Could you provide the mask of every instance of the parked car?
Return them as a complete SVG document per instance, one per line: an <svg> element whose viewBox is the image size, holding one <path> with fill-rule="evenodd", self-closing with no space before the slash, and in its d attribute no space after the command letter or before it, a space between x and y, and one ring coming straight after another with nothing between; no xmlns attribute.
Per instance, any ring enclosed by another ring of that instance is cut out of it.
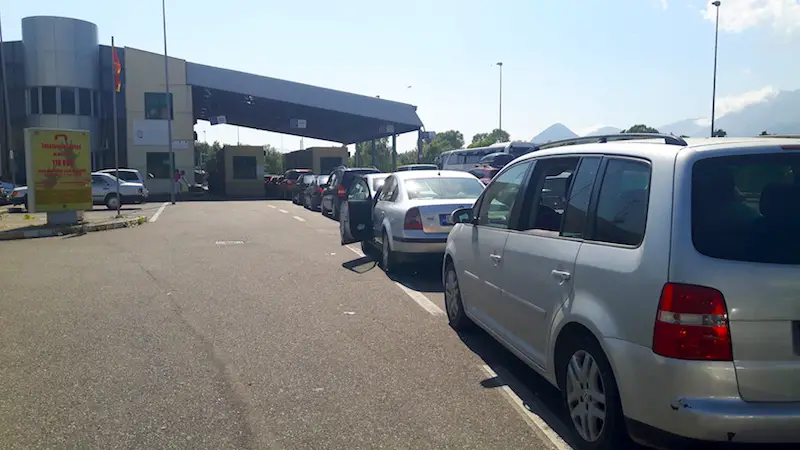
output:
<svg viewBox="0 0 800 450"><path fill-rule="evenodd" d="M281 180L280 185L280 196L284 199L291 199L293 195L293 190L296 183L298 179L301 175L307 174L311 174L311 169L288 169L284 174Z"/></svg>
<svg viewBox="0 0 800 450"><path fill-rule="evenodd" d="M438 170L438 166L434 164L410 164L408 165L404 165L397 167L395 171L398 172L416 170Z"/></svg>
<svg viewBox="0 0 800 450"><path fill-rule="evenodd" d="M499 171L500 169L496 168L486 165L480 166L470 170L468 172L476 177L485 185L489 183L492 179Z"/></svg>
<svg viewBox="0 0 800 450"><path fill-rule="evenodd" d="M334 219L338 220L340 216L340 210L341 204L352 181L356 175L371 173L380 173L380 170L374 168L349 168L342 166L335 169L331 172L328 184L323 191L320 208L323 215L332 215Z"/></svg>
<svg viewBox="0 0 800 450"><path fill-rule="evenodd" d="M304 201L305 189L313 183L317 176L313 174L307 173L309 174L303 174L297 178L292 189L292 202L295 204L303 204Z"/></svg>
<svg viewBox="0 0 800 450"><path fill-rule="evenodd" d="M381 250L380 266L388 273L394 271L398 265L416 257L433 257L439 259L444 252L448 234L452 227L451 214L454 210L472 205L484 189L484 185L476 178L466 172L439 170L396 172L388 176L376 199L369 190L365 190L359 177L348 190L347 201L342 203L343 208L340 225L340 234L342 245L362 241L368 250L371 246Z"/></svg>
<svg viewBox="0 0 800 450"><path fill-rule="evenodd" d="M125 182L139 183L143 185L145 184L144 178L137 169L121 168L119 170L119 176L118 178ZM116 169L103 169L98 171L100 173L106 173L116 177ZM153 176L149 174L148 178L153 178Z"/></svg>
<svg viewBox="0 0 800 450"><path fill-rule="evenodd" d="M679 442L690 440L742 443L800 443L800 308L800 248L798 196L800 185L800 139L738 138L688 140L666 135L643 135L637 140L622 141L606 137L597 143L570 145L574 140L544 144L542 150L516 159L492 180L474 206L452 212L454 226L448 237L443 268L446 310L450 325L458 331L480 326L560 390L578 449L622 449L629 436L638 442L659 446L663 439ZM551 206L554 194L567 199L561 212ZM566 183L551 183L551 192L544 192L549 179L565 179Z"/></svg>
<svg viewBox="0 0 800 450"><path fill-rule="evenodd" d="M315 178L312 184L307 187L304 196L304 206L309 209L315 211L320 207L322 193L330 177L329 175L320 175Z"/></svg>
<svg viewBox="0 0 800 450"><path fill-rule="evenodd" d="M119 181L119 191L122 204L133 204L142 203L147 200L149 193L146 189L143 184L131 182L121 181L106 172L93 172L91 175L91 181L92 203L96 205L106 205L108 209L116 209L119 201L116 194L117 190L116 185ZM28 209L27 186L14 188L11 199L11 203L15 205L21 205Z"/></svg>

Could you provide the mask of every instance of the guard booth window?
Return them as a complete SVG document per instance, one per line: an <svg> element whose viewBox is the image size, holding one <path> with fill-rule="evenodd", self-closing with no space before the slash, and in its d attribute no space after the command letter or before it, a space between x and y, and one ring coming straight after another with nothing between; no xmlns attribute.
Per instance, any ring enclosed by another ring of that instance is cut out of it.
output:
<svg viewBox="0 0 800 450"><path fill-rule="evenodd" d="M42 114L54 115L57 114L57 91L56 87L48 87L46 86L41 88L41 92Z"/></svg>
<svg viewBox="0 0 800 450"><path fill-rule="evenodd" d="M147 152L147 173L152 174L155 179L171 179L172 177L170 172L169 153L167 152Z"/></svg>
<svg viewBox="0 0 800 450"><path fill-rule="evenodd" d="M257 175L257 161L255 156L233 156L232 160L233 164L233 179L255 179Z"/></svg>
<svg viewBox="0 0 800 450"><path fill-rule="evenodd" d="M73 88L61 87L60 90L61 114L68 115L76 115L76 110L75 91Z"/></svg>

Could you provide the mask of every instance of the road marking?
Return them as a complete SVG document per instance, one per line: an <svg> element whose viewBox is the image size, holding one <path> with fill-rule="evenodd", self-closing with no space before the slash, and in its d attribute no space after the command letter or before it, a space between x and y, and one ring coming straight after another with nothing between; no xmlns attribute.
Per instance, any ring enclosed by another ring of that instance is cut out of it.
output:
<svg viewBox="0 0 800 450"><path fill-rule="evenodd" d="M267 205L269 208L276 209L276 206L272 205Z"/></svg>
<svg viewBox="0 0 800 450"><path fill-rule="evenodd" d="M243 244L244 242L245 241L238 240L234 240L232 241L215 241L215 244L218 245L230 245Z"/></svg>
<svg viewBox="0 0 800 450"><path fill-rule="evenodd" d="M501 382L505 377L505 384L498 387L506 399L511 403L514 408L540 437L550 442L555 449L560 450L570 450L573 448L568 444L538 415L525 406L525 402L509 387L509 384L520 385L510 374L504 373L504 377L500 377L489 365L482 365L481 368L485 374L493 378L498 378Z"/></svg>
<svg viewBox="0 0 800 450"><path fill-rule="evenodd" d="M285 214L289 212L288 211L283 209L279 209L280 212Z"/></svg>
<svg viewBox="0 0 800 450"><path fill-rule="evenodd" d="M434 316L443 315L446 313L438 306L434 303L423 294L419 292L415 291L396 281L395 284L397 286L421 307ZM360 257L365 257L365 254L360 250L350 246L349 244L345 246Z"/></svg>
<svg viewBox="0 0 800 450"><path fill-rule="evenodd" d="M157 221L159 217L169 203L170 202L164 202L159 208L156 212L148 221L148 222L152 223Z"/></svg>
<svg viewBox="0 0 800 450"><path fill-rule="evenodd" d="M305 219L302 218L298 216L293 216L294 219L299 221L301 222L305 222Z"/></svg>

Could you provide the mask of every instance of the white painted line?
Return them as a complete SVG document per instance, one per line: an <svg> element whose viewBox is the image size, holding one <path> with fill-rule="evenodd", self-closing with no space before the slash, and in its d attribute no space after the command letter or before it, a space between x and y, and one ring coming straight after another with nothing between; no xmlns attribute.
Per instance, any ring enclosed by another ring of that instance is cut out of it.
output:
<svg viewBox="0 0 800 450"><path fill-rule="evenodd" d="M346 245L345 247L352 251L360 257L365 257L365 255L361 250L350 246L351 245Z"/></svg>
<svg viewBox="0 0 800 450"><path fill-rule="evenodd" d="M288 211L283 209L279 209L280 212L285 214L289 212Z"/></svg>
<svg viewBox="0 0 800 450"><path fill-rule="evenodd" d="M305 219L302 218L298 216L293 216L294 219L299 221L301 222L305 222Z"/></svg>
<svg viewBox="0 0 800 450"><path fill-rule="evenodd" d="M445 314L445 312L423 294L419 292L413 290L409 288L398 282L394 283L409 296L413 300L420 306L432 315L436 316Z"/></svg>
<svg viewBox="0 0 800 450"><path fill-rule="evenodd" d="M267 205L269 208L276 209L276 206L272 205Z"/></svg>
<svg viewBox="0 0 800 450"><path fill-rule="evenodd" d="M170 202L164 202L159 208L156 212L148 221L148 222L152 223L157 221L159 217L169 203Z"/></svg>
<svg viewBox="0 0 800 450"><path fill-rule="evenodd" d="M445 315L444 311L440 308L423 294L409 288L398 282L394 282L397 286L421 307L431 314L434 315ZM359 249L346 245L346 247L360 257L365 257L365 254Z"/></svg>
<svg viewBox="0 0 800 450"><path fill-rule="evenodd" d="M570 450L573 448L568 444L539 416L526 407L524 401L510 388L508 384L519 385L510 374L506 374L501 378L489 365L482 365L481 368L485 374L493 378L497 378L501 380L505 377L505 384L498 386L505 398L511 403L514 408L540 437L550 442L555 449L560 450Z"/></svg>

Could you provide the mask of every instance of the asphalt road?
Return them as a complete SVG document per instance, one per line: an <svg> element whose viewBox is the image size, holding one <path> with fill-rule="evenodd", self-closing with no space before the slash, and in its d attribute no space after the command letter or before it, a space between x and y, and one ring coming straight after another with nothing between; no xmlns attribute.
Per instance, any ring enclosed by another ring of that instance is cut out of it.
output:
<svg viewBox="0 0 800 450"><path fill-rule="evenodd" d="M146 226L77 236L0 243L0 448L379 449L506 449L566 449L568 440L554 389L481 332L461 337L447 326L437 267L422 267L393 281L354 247L339 245L338 223L285 201L190 202L145 210L159 218Z"/></svg>

